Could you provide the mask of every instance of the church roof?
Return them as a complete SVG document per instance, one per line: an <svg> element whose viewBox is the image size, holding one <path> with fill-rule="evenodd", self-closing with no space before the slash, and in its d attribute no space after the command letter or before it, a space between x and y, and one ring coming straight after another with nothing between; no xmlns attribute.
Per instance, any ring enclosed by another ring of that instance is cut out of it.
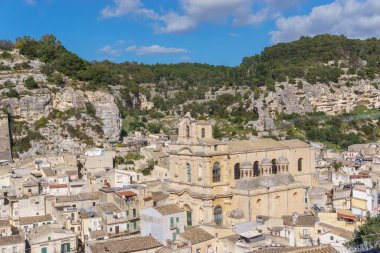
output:
<svg viewBox="0 0 380 253"><path fill-rule="evenodd" d="M243 169L247 169L247 168L251 169L252 167L252 163L250 161L246 160L242 162L241 167Z"/></svg>
<svg viewBox="0 0 380 253"><path fill-rule="evenodd" d="M280 173L282 174L278 174L271 176L262 176L254 178L244 179L239 179L236 183L235 187L240 190L248 190L257 189L265 187L272 187L282 185L288 185L294 183L295 181L292 175L287 173Z"/></svg>
<svg viewBox="0 0 380 253"><path fill-rule="evenodd" d="M236 153L242 152L246 152L259 150L280 149L288 148L280 142L274 140L270 138L262 138L264 139L249 140L245 140L233 141L228 143L229 152L233 153L238 152Z"/></svg>

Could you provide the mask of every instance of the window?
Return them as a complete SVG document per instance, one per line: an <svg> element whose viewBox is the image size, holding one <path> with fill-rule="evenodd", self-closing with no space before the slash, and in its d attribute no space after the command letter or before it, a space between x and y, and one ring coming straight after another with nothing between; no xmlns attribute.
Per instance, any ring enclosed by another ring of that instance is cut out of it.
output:
<svg viewBox="0 0 380 253"><path fill-rule="evenodd" d="M299 159L298 160L298 171L302 171L303 167L302 169L303 165L303 159L301 158Z"/></svg>
<svg viewBox="0 0 380 253"><path fill-rule="evenodd" d="M240 179L240 163L236 163L234 167L234 178L235 180Z"/></svg>
<svg viewBox="0 0 380 253"><path fill-rule="evenodd" d="M174 227L174 217L170 217L170 226L171 228Z"/></svg>
<svg viewBox="0 0 380 253"><path fill-rule="evenodd" d="M212 178L213 182L219 182L221 181L221 177L220 166L218 162L214 162L212 170Z"/></svg>
<svg viewBox="0 0 380 253"><path fill-rule="evenodd" d="M6 253L6 248L2 248L2 253Z"/></svg>
<svg viewBox="0 0 380 253"><path fill-rule="evenodd" d="M205 128L202 128L201 131L201 137L204 138L205 138Z"/></svg>
<svg viewBox="0 0 380 253"><path fill-rule="evenodd" d="M48 248L45 247L41 248L41 253L47 253L47 249Z"/></svg>
<svg viewBox="0 0 380 253"><path fill-rule="evenodd" d="M94 202L93 201L92 206L96 206L96 202Z"/></svg>
<svg viewBox="0 0 380 253"><path fill-rule="evenodd" d="M216 225L221 225L223 224L223 220L221 219L223 219L222 214L223 216L222 208L220 206L216 206L214 209L214 221Z"/></svg>
<svg viewBox="0 0 380 253"><path fill-rule="evenodd" d="M179 222L179 217L176 217L176 222Z"/></svg>
<svg viewBox="0 0 380 253"><path fill-rule="evenodd" d="M187 182L191 182L191 167L189 163L187 162L186 164L186 168Z"/></svg>
<svg viewBox="0 0 380 253"><path fill-rule="evenodd" d="M39 203L40 202L35 202L35 205L38 205Z"/></svg>
<svg viewBox="0 0 380 253"><path fill-rule="evenodd" d="M133 223L134 230L137 230L137 222L135 220Z"/></svg>
<svg viewBox="0 0 380 253"><path fill-rule="evenodd" d="M186 211L187 221L187 226L192 226L192 212L190 211Z"/></svg>
<svg viewBox="0 0 380 253"><path fill-rule="evenodd" d="M217 145L214 145L214 151L217 151Z"/></svg>
<svg viewBox="0 0 380 253"><path fill-rule="evenodd" d="M175 241L176 239L177 233L176 232L172 234L172 240Z"/></svg>
<svg viewBox="0 0 380 253"><path fill-rule="evenodd" d="M255 177L260 175L260 173L259 162L257 161L255 161L253 165L253 169L254 175Z"/></svg>
<svg viewBox="0 0 380 253"><path fill-rule="evenodd" d="M32 191L29 187L28 192L29 193L33 192Z"/></svg>
<svg viewBox="0 0 380 253"><path fill-rule="evenodd" d="M272 163L272 174L277 174L277 164L276 159L273 159L271 163Z"/></svg>
<svg viewBox="0 0 380 253"><path fill-rule="evenodd" d="M136 216L136 209L132 209L132 214L134 219Z"/></svg>
<svg viewBox="0 0 380 253"><path fill-rule="evenodd" d="M51 239L50 235L48 238L48 241L52 240Z"/></svg>
<svg viewBox="0 0 380 253"><path fill-rule="evenodd" d="M334 236L330 236L330 240L333 241L334 240Z"/></svg>
<svg viewBox="0 0 380 253"><path fill-rule="evenodd" d="M190 130L189 126L186 126L186 137L189 138L190 136Z"/></svg>
<svg viewBox="0 0 380 253"><path fill-rule="evenodd" d="M180 232L180 231L177 227L176 232L178 235Z"/></svg>
<svg viewBox="0 0 380 253"><path fill-rule="evenodd" d="M12 248L12 252L15 253L17 253L17 246L13 246Z"/></svg>

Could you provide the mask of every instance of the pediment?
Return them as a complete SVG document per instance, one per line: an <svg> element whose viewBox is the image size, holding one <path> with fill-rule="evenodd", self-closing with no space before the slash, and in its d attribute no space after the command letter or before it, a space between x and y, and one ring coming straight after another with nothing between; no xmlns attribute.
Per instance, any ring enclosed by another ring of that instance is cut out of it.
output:
<svg viewBox="0 0 380 253"><path fill-rule="evenodd" d="M179 149L178 154L183 155L192 155L193 153L193 151L189 148L185 147L187 148L183 148Z"/></svg>

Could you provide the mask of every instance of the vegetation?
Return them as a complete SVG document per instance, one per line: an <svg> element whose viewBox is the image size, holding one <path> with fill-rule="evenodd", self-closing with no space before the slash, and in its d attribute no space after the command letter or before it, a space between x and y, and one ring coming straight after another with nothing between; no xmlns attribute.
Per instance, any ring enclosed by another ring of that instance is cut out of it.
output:
<svg viewBox="0 0 380 253"><path fill-rule="evenodd" d="M36 89L38 88L38 84L37 83L34 79L33 77L27 77L29 78L25 79L24 83L26 88L30 90L32 89Z"/></svg>
<svg viewBox="0 0 380 253"><path fill-rule="evenodd" d="M380 217L379 215L375 216L371 216L367 215L367 219L366 222L357 229L354 234L354 239L347 244L347 246L358 246L364 243L368 243L370 245L368 246L376 247L377 244L377 248L373 248L378 250L380 249L380 245L378 244L380 240Z"/></svg>

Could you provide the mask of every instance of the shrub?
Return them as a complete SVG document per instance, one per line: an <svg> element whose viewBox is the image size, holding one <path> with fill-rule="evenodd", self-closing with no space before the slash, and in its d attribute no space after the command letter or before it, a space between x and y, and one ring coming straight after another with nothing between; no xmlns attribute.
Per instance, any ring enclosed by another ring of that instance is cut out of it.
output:
<svg viewBox="0 0 380 253"><path fill-rule="evenodd" d="M10 98L18 98L20 97L18 92L14 88L10 88L8 92L5 93L6 96Z"/></svg>
<svg viewBox="0 0 380 253"><path fill-rule="evenodd" d="M38 84L37 83L33 77L28 77L24 82L27 89L31 90L32 89L36 89L38 88Z"/></svg>

